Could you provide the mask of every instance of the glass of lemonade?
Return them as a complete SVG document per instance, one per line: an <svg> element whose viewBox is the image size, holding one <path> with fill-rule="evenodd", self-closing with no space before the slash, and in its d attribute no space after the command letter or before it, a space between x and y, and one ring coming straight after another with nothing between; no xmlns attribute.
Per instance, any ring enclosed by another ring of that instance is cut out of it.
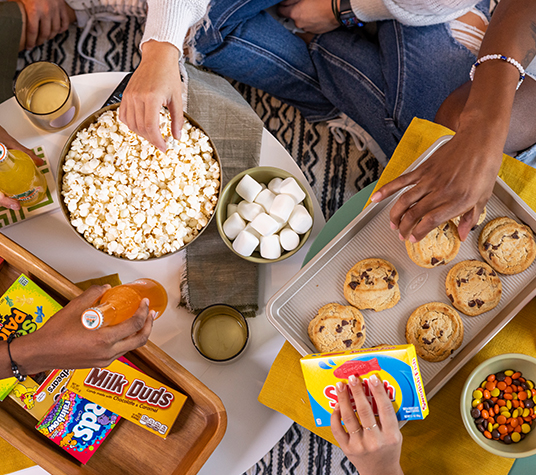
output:
<svg viewBox="0 0 536 475"><path fill-rule="evenodd" d="M38 61L27 66L21 71L16 80L14 87L14 94L19 104L25 111L28 117L33 124L42 129L52 131L63 129L69 125L76 119L80 106L80 100L72 85L68 75L60 66L54 63L45 61Z"/></svg>
<svg viewBox="0 0 536 475"><path fill-rule="evenodd" d="M245 317L237 309L225 304L216 304L203 309L196 317L193 322L191 335L194 346L200 354L211 362L220 363L226 363L234 360L239 356L243 354L249 340L249 328Z"/></svg>

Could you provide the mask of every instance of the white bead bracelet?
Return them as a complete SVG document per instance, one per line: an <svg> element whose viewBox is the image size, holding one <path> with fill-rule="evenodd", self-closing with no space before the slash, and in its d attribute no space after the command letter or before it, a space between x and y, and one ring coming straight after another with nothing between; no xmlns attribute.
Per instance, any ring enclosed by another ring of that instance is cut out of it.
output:
<svg viewBox="0 0 536 475"><path fill-rule="evenodd" d="M486 55L478 59L472 66L470 72L470 77L471 81L473 81L476 68L485 61L498 59L506 62L511 64L518 69L519 73L519 80L516 89L517 91L525 78L525 70L520 63L516 60L510 57L505 56L500 54L489 54L491 55Z"/></svg>

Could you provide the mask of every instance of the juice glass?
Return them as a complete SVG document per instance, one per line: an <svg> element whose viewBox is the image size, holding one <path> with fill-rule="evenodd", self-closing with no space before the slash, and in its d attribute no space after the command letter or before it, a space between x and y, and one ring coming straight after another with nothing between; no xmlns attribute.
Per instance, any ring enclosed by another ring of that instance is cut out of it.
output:
<svg viewBox="0 0 536 475"><path fill-rule="evenodd" d="M16 80L14 87L14 93L17 100L31 122L38 127L44 130L54 131L63 129L69 125L76 119L80 106L80 100L72 85L69 77L65 71L57 64L45 61L38 61L27 66L21 71Z"/></svg>

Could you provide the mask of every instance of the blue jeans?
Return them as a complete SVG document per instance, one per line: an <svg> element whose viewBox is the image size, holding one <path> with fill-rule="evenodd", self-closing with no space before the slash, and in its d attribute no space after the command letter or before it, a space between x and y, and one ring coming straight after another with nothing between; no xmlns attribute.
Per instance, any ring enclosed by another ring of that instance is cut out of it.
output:
<svg viewBox="0 0 536 475"><path fill-rule="evenodd" d="M419 27L405 26L396 21L376 22L377 32L372 35L360 29L348 30L342 27L328 33L316 36L308 46L263 10L279 2L273 0L213 0L209 14L210 24L208 30L198 32L196 49L203 57L202 64L215 72L260 89L299 109L308 121L313 122L336 118L342 111L364 128L390 157L400 139L414 116L432 121L440 105L452 91L468 80L468 74L475 57L469 50L454 40L447 24ZM477 6L488 14L489 0L484 0Z"/></svg>

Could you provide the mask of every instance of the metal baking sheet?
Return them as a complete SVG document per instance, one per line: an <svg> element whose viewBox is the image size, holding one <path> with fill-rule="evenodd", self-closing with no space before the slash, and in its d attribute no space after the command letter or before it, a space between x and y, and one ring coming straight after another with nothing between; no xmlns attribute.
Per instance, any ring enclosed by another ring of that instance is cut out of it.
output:
<svg viewBox="0 0 536 475"><path fill-rule="evenodd" d="M408 258L404 243L398 239L398 232L390 229L389 211L403 190L383 202L369 205L267 303L267 318L284 337L303 355L317 352L309 339L307 330L310 320L314 318L319 308L331 302L349 305L343 294L343 286L347 272L357 262L365 258L378 257L393 263L399 273L400 302L392 308L379 312L371 310L362 310L366 324L366 339L364 348L380 344L406 344L405 328L408 317L416 307L429 302L436 301L451 304L445 292L445 280L448 272L454 264L467 259L482 259L478 250L478 238L483 226L494 218L506 216L525 223L536 232L536 213L522 201L504 181L497 177L493 195L486 206L487 212L485 221L462 243L457 257L449 263L432 269L421 268ZM450 357L442 362L433 363L418 359L428 398L432 396L536 295L536 262L523 272L515 275L499 275L502 283L502 297L498 306L492 310L478 316L472 317L459 313L464 325L464 340L460 348ZM446 136L437 140L407 171L412 171L452 137Z"/></svg>

